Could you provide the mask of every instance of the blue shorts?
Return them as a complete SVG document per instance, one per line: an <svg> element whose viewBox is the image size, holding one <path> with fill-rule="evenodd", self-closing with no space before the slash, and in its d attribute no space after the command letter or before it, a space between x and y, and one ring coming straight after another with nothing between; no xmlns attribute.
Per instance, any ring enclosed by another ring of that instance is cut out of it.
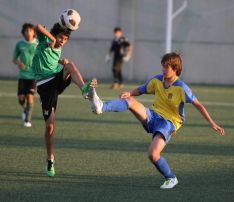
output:
<svg viewBox="0 0 234 202"><path fill-rule="evenodd" d="M152 110L148 108L146 108L147 117L147 121L146 126L143 126L148 133L157 134L155 133L160 133L164 138L166 143L168 143L175 128L174 126L170 121L166 120L162 117Z"/></svg>

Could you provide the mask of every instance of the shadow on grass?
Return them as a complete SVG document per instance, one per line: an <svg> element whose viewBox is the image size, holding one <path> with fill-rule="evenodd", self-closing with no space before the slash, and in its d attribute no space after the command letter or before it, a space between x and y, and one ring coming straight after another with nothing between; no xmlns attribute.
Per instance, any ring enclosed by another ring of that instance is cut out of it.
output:
<svg viewBox="0 0 234 202"><path fill-rule="evenodd" d="M93 116L96 117L91 119L85 118L74 118L56 117L55 120L57 122L69 122L73 123L74 122L78 122L88 124L95 124L93 123L102 124L122 124L127 125L131 124L133 125L138 124L140 123L136 120L131 121L127 120L110 120L101 118L96 115ZM0 115L0 121L1 119L6 120L20 120L20 118L19 116L9 115ZM42 117L36 116L32 118L34 119L32 120L36 120L43 121L44 123L44 119Z"/></svg>
<svg viewBox="0 0 234 202"><path fill-rule="evenodd" d="M102 124L114 124L133 125L139 125L140 123L136 120L113 120L104 119L104 117L102 117L94 115L95 118L77 118L71 117L73 118L61 117L56 117L56 122L69 122L73 123L74 122L78 122L88 124L95 124L93 123ZM202 127L206 128L209 127L208 124L204 123L205 124L199 123L185 123L184 127L198 128ZM0 121L1 119L6 120L19 120L20 118L19 116L13 115L0 115ZM226 129L234 129L234 125L224 124L222 124L222 127ZM36 116L32 118L34 119L32 120L39 120L43 121L43 118L38 116Z"/></svg>
<svg viewBox="0 0 234 202"><path fill-rule="evenodd" d="M159 187L163 181L163 178L157 174L155 176L107 176L95 175L61 174L56 175L54 178L49 178L38 173L14 172L8 172L0 171L1 201L103 201L156 201L176 201L202 201L232 201L234 192L233 193L234 185L225 183L230 179L230 174L223 172L223 170L217 170L219 171L207 173L206 171L197 174L196 172L188 174L178 173L179 184L172 190L160 190Z"/></svg>
<svg viewBox="0 0 234 202"><path fill-rule="evenodd" d="M55 148L75 149L80 150L89 150L110 151L114 151L137 152L148 152L148 147L150 143L146 142L136 142L116 140L105 140L79 139L75 139L55 138ZM230 156L234 155L233 146L204 144L192 144L170 143L166 148L163 153L178 154L187 154L210 155L221 155ZM44 147L43 138L33 137L21 137L15 133L13 137L6 134L1 136L0 146L7 147L5 146L16 147Z"/></svg>

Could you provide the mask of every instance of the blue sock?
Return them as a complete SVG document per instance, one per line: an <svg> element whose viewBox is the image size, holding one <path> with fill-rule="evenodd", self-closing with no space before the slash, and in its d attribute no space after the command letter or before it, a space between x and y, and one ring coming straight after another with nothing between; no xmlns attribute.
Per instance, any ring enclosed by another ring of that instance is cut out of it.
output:
<svg viewBox="0 0 234 202"><path fill-rule="evenodd" d="M128 104L126 100L122 99L116 99L114 100L110 100L106 102L103 103L102 111L105 112L120 112L128 110Z"/></svg>
<svg viewBox="0 0 234 202"><path fill-rule="evenodd" d="M161 156L159 160L154 163L154 164L157 169L166 179L170 178L174 178L175 177L174 175L170 169L169 165L168 164L164 157Z"/></svg>

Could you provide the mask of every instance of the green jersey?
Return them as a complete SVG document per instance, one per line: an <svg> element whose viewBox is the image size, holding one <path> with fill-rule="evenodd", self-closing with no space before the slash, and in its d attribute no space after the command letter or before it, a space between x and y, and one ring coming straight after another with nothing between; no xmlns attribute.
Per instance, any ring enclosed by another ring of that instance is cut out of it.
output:
<svg viewBox="0 0 234 202"><path fill-rule="evenodd" d="M61 66L58 62L60 58L61 54L61 48L55 49L57 48L51 48L47 45L52 41L49 38L42 34L43 33L38 32L37 35L37 36L39 43L37 47L33 61L32 67L35 75L35 78L37 81L49 78L53 76L57 73L61 71L62 67Z"/></svg>
<svg viewBox="0 0 234 202"><path fill-rule="evenodd" d="M31 42L25 41L27 40L22 40L17 43L13 54L13 60L19 59L25 66L24 69L20 70L18 76L19 79L35 79L34 76L34 74L32 68L32 62L37 45L38 44L36 39Z"/></svg>

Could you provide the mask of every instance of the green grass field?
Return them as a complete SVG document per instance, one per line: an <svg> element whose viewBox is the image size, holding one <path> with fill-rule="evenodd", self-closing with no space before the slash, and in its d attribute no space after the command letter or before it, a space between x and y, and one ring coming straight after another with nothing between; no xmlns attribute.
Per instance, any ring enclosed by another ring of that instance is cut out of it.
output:
<svg viewBox="0 0 234 202"><path fill-rule="evenodd" d="M206 122L192 106L186 106L186 123L178 133L176 138L172 138L170 142L163 153L180 182L175 189L165 191L158 189L164 180L149 162L147 152L152 137L147 134L138 122L129 112L119 113L107 113L99 116L91 113L88 101L82 99L78 90L72 84L59 99L58 108L56 115L55 144L56 166L56 176L52 178L45 177L45 154L43 134L44 126L38 96L35 99L35 105L33 117L33 127L29 129L23 127L20 117L21 111L16 99L16 81L5 81L1 80L0 86L0 201L66 201L98 201L103 202L108 201L146 201L234 201L234 87L227 87L191 86L196 96L203 102L214 119L226 129L226 135L221 137L208 127ZM97 91L104 99L117 98L119 92L109 90L109 84L101 84ZM150 106L150 96L142 96L141 99L146 106ZM131 89L137 85L127 85L125 89Z"/></svg>

